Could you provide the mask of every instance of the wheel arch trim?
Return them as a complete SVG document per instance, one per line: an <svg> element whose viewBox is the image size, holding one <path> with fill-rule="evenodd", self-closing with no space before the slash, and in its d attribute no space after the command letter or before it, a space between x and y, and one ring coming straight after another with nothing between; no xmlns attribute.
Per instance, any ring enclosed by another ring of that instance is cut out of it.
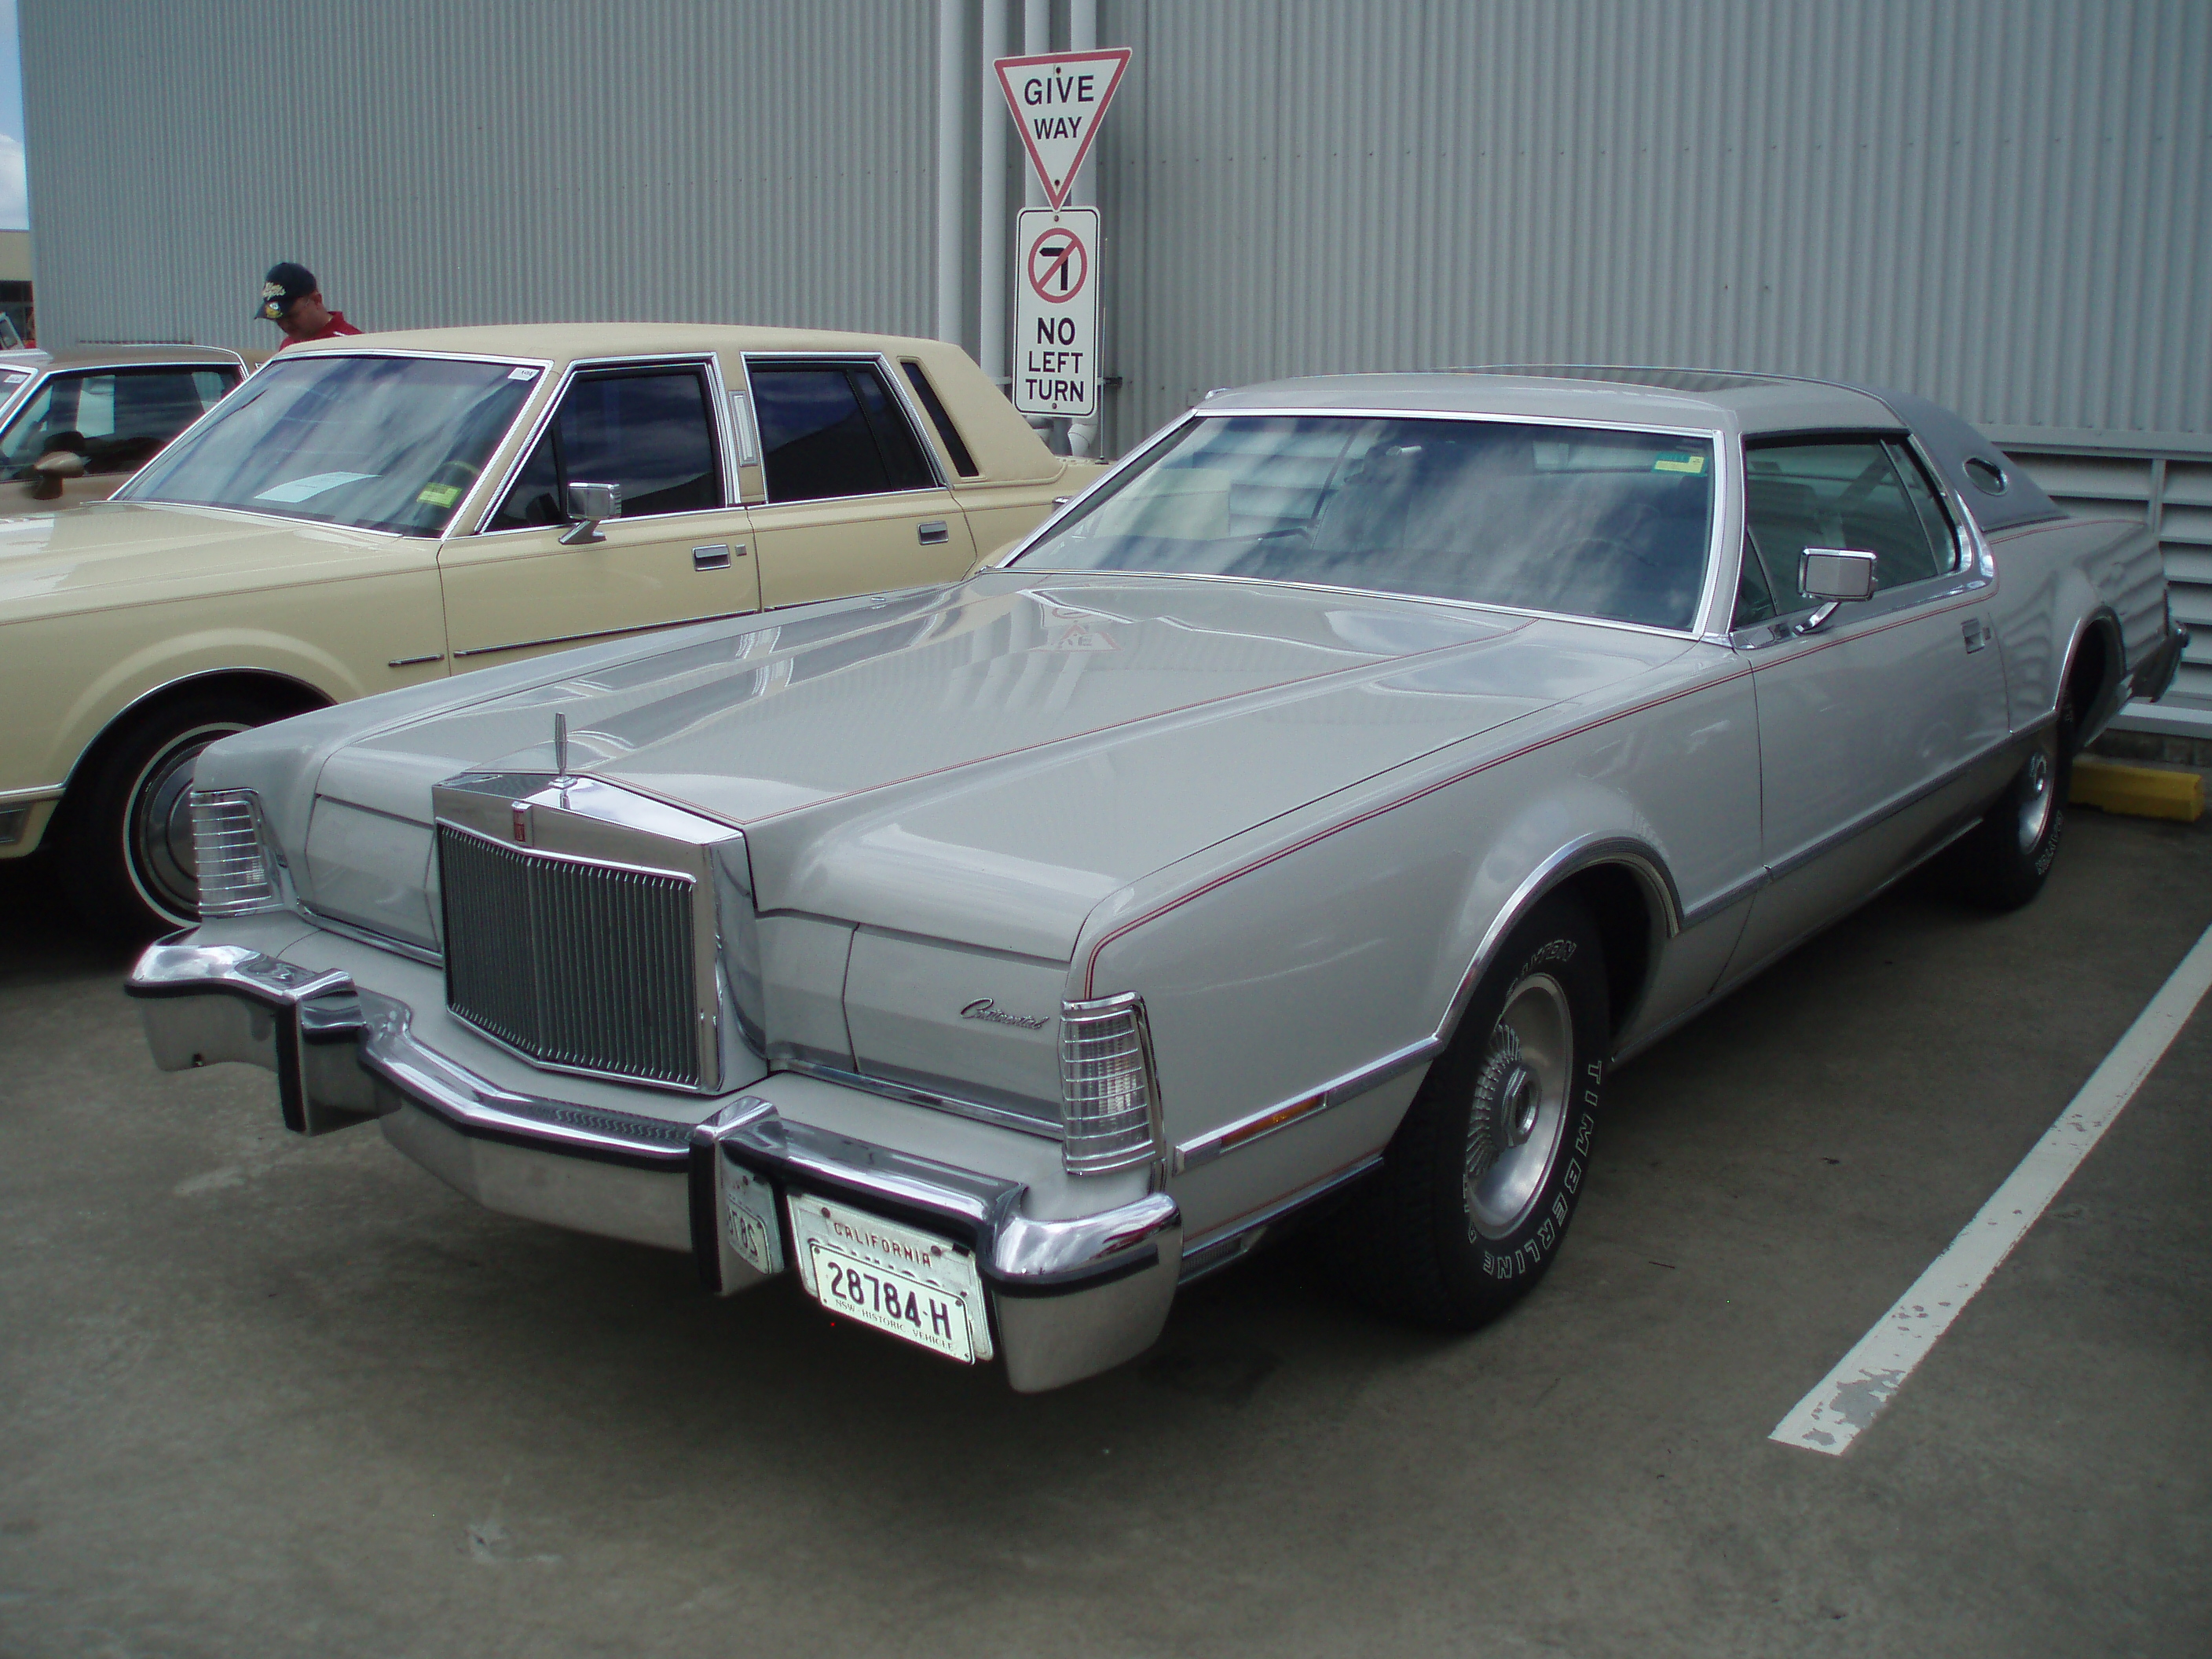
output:
<svg viewBox="0 0 2212 1659"><path fill-rule="evenodd" d="M221 681L291 690L311 700L312 707L328 707L343 699L294 673L260 667L228 667L200 670L177 676L143 691L107 717L78 752L61 787L65 791L76 786L88 761L158 702Z"/></svg>
<svg viewBox="0 0 2212 1659"><path fill-rule="evenodd" d="M1681 933L1685 917L1678 890L1663 858L1647 843L1636 837L1595 832L1573 839L1536 864L1522 879L1488 925L1430 1041L1440 1050L1452 1038L1480 983L1492 967L1507 937L1550 895L1577 877L1602 867L1624 868L1635 878L1645 898L1654 934L1638 994L1649 987L1657 965L1660 945Z"/></svg>

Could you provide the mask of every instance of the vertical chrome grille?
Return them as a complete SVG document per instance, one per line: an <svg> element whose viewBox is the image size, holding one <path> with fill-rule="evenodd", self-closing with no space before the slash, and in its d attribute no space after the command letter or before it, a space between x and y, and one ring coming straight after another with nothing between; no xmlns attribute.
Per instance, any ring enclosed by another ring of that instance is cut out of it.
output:
<svg viewBox="0 0 2212 1659"><path fill-rule="evenodd" d="M234 915L276 907L279 901L270 869L256 802L250 790L193 792L190 800L199 896L198 907L203 918Z"/></svg>
<svg viewBox="0 0 2212 1659"><path fill-rule="evenodd" d="M448 1003L453 1012L543 1063L681 1086L702 1087L702 1022L696 987L693 912L696 883L689 877L614 866L512 848L441 823L439 836Z"/></svg>
<svg viewBox="0 0 2212 1659"><path fill-rule="evenodd" d="M1158 1092L1143 1002L1134 993L1103 999L1062 1003L1060 1053L1064 1126L1064 1165L1070 1173L1099 1173L1141 1163L1155 1153Z"/></svg>

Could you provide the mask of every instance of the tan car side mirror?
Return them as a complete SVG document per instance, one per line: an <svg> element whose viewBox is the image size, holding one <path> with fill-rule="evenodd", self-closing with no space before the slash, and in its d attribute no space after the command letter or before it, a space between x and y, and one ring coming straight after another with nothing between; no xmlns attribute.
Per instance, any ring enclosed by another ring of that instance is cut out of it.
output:
<svg viewBox="0 0 2212 1659"><path fill-rule="evenodd" d="M573 521L571 527L558 538L562 545L579 545L603 542L605 538L598 532L600 522L622 516L622 491L617 483L573 482L568 486L568 510Z"/></svg>

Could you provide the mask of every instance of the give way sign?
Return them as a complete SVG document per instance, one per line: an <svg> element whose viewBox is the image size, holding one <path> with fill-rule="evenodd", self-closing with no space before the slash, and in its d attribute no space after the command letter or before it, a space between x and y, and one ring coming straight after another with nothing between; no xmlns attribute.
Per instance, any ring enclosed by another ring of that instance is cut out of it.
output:
<svg viewBox="0 0 2212 1659"><path fill-rule="evenodd" d="M1030 158L1053 209L1062 207L1132 55L1128 47L994 59L994 67Z"/></svg>

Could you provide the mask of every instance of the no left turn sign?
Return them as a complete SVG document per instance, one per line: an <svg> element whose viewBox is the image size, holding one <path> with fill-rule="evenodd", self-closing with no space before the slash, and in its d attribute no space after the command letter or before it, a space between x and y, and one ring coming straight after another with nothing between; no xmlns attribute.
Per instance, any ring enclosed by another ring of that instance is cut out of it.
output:
<svg viewBox="0 0 2212 1659"><path fill-rule="evenodd" d="M1098 211L1091 208L1030 209L1017 216L1020 279L1015 283L1014 349L1011 357L1013 403L1025 415L1089 416L1097 413L1097 314L1095 251L1098 246Z"/></svg>
<svg viewBox="0 0 2212 1659"><path fill-rule="evenodd" d="M1029 283L1038 297L1048 304L1066 305L1075 301L1086 289L1090 264L1089 248L1073 228L1056 222L1032 239L1027 250L1026 270Z"/></svg>

